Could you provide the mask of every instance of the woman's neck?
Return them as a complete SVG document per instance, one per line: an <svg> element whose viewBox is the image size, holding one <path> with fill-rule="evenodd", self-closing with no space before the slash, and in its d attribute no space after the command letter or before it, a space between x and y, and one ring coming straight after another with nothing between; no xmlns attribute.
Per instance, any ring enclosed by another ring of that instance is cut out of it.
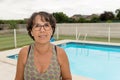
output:
<svg viewBox="0 0 120 80"><path fill-rule="evenodd" d="M42 44L38 43L34 43L34 49L37 53L41 54L48 53L51 48L51 43L50 42L48 43Z"/></svg>

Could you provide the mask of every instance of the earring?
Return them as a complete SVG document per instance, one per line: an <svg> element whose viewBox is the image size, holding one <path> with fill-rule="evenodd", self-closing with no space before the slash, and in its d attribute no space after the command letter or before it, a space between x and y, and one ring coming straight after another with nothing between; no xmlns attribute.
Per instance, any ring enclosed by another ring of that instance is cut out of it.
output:
<svg viewBox="0 0 120 80"><path fill-rule="evenodd" d="M31 33L32 38L33 36L32 31Z"/></svg>

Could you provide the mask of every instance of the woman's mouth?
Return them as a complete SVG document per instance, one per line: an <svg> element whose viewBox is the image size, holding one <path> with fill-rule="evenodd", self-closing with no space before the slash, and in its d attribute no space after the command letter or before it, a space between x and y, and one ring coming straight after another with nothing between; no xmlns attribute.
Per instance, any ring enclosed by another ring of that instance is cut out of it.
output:
<svg viewBox="0 0 120 80"><path fill-rule="evenodd" d="M48 36L46 35L40 35L39 38L46 38Z"/></svg>

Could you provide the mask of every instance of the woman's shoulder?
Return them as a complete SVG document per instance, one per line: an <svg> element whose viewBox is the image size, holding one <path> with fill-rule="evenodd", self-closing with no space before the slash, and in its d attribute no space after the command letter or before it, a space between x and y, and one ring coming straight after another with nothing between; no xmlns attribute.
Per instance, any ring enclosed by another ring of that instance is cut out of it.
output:
<svg viewBox="0 0 120 80"><path fill-rule="evenodd" d="M55 48L57 48L57 52L59 55L63 55L66 54L64 49L58 46Z"/></svg>
<svg viewBox="0 0 120 80"><path fill-rule="evenodd" d="M64 63L64 62L67 58L67 57L66 53L64 49L59 47L58 45L57 48L57 56L60 64Z"/></svg>
<svg viewBox="0 0 120 80"><path fill-rule="evenodd" d="M20 50L18 55L18 59L23 61L24 65L26 62L27 56L28 54L29 46L24 46L26 47L21 48L21 50Z"/></svg>
<svg viewBox="0 0 120 80"><path fill-rule="evenodd" d="M19 53L21 55L23 55L28 52L29 48L29 46L26 46L22 47Z"/></svg>

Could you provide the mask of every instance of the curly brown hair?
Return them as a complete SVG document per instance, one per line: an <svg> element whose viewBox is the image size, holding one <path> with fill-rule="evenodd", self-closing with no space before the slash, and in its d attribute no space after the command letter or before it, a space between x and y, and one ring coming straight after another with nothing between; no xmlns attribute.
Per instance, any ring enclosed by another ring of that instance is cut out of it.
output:
<svg viewBox="0 0 120 80"><path fill-rule="evenodd" d="M41 20L44 21L49 22L52 28L53 32L51 38L53 37L55 31L56 25L56 20L54 16L51 14L43 11L41 12L37 12L33 13L31 17L29 19L27 25L27 30L30 37L34 40L34 38L31 34L32 28L33 28L34 20L37 15L41 16Z"/></svg>

